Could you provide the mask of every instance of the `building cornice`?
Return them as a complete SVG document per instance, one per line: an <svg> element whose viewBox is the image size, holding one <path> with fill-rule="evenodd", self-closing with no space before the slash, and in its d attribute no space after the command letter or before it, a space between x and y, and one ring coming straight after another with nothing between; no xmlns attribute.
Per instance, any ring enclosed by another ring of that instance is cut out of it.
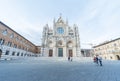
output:
<svg viewBox="0 0 120 81"><path fill-rule="evenodd" d="M0 20L0 24L1 24L9 29L15 33L20 36L24 39L31 43L32 45L37 46L34 44L30 41L21 35L17 32L15 31L11 28L2 22Z"/></svg>
<svg viewBox="0 0 120 81"><path fill-rule="evenodd" d="M108 44L109 43L113 42L117 40L120 40L120 38L116 38L116 39L109 41L102 43L98 45L92 47L94 48L104 45Z"/></svg>

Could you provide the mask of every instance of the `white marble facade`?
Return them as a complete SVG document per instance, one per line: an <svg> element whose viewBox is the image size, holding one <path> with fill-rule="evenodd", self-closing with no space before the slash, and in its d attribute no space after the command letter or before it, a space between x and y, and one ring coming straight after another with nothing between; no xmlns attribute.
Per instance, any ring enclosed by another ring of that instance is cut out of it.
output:
<svg viewBox="0 0 120 81"><path fill-rule="evenodd" d="M77 57L81 56L80 49L80 43L79 34L78 30L79 30L77 26L74 23L73 27L71 27L68 25L68 21L67 20L65 21L63 20L61 16L60 16L57 21L54 18L53 23L53 27L49 27L48 24L45 25L43 29L42 36L42 47L41 52L42 50L42 56L51 57L66 57L70 56L73 57Z"/></svg>

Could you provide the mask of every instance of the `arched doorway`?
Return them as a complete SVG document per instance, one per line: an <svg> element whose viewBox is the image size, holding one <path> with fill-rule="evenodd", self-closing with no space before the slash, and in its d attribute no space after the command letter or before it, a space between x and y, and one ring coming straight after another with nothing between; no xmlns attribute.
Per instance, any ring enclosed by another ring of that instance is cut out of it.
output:
<svg viewBox="0 0 120 81"><path fill-rule="evenodd" d="M118 61L119 59L120 61L120 56L118 55L116 55Z"/></svg>
<svg viewBox="0 0 120 81"><path fill-rule="evenodd" d="M83 50L81 50L81 53L83 57L87 56L85 55L85 51Z"/></svg>
<svg viewBox="0 0 120 81"><path fill-rule="evenodd" d="M0 57L1 59L2 52L1 48L0 51Z"/></svg>
<svg viewBox="0 0 120 81"><path fill-rule="evenodd" d="M71 48L69 51L69 57L73 57L73 54Z"/></svg>
<svg viewBox="0 0 120 81"><path fill-rule="evenodd" d="M63 48L58 48L58 57L63 57Z"/></svg>
<svg viewBox="0 0 120 81"><path fill-rule="evenodd" d="M53 50L50 49L49 52L49 57L52 57L53 55Z"/></svg>

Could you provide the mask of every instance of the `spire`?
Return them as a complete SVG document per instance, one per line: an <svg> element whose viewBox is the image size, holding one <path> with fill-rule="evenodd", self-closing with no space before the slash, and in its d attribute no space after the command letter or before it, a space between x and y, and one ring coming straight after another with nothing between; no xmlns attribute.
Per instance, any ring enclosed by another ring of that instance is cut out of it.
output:
<svg viewBox="0 0 120 81"><path fill-rule="evenodd" d="M64 23L63 19L62 18L62 14L60 12L60 17L58 18L57 23Z"/></svg>

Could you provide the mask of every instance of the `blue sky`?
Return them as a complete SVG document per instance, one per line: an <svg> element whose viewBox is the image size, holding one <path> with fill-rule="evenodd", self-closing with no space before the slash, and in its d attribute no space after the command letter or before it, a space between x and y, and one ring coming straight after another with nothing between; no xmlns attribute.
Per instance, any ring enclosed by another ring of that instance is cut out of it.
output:
<svg viewBox="0 0 120 81"><path fill-rule="evenodd" d="M62 16L64 20L68 19L69 25L72 26L76 23L79 28L80 37L81 45L82 48L90 48L90 45L87 44L91 43L94 44L98 44L108 40L111 40L120 37L120 0L0 0L0 21L1 21L29 40L35 44L40 46L41 42L42 30L46 23L47 24L48 23L51 28L52 26L53 21L54 17L56 19L58 18L60 13L62 13Z"/></svg>

